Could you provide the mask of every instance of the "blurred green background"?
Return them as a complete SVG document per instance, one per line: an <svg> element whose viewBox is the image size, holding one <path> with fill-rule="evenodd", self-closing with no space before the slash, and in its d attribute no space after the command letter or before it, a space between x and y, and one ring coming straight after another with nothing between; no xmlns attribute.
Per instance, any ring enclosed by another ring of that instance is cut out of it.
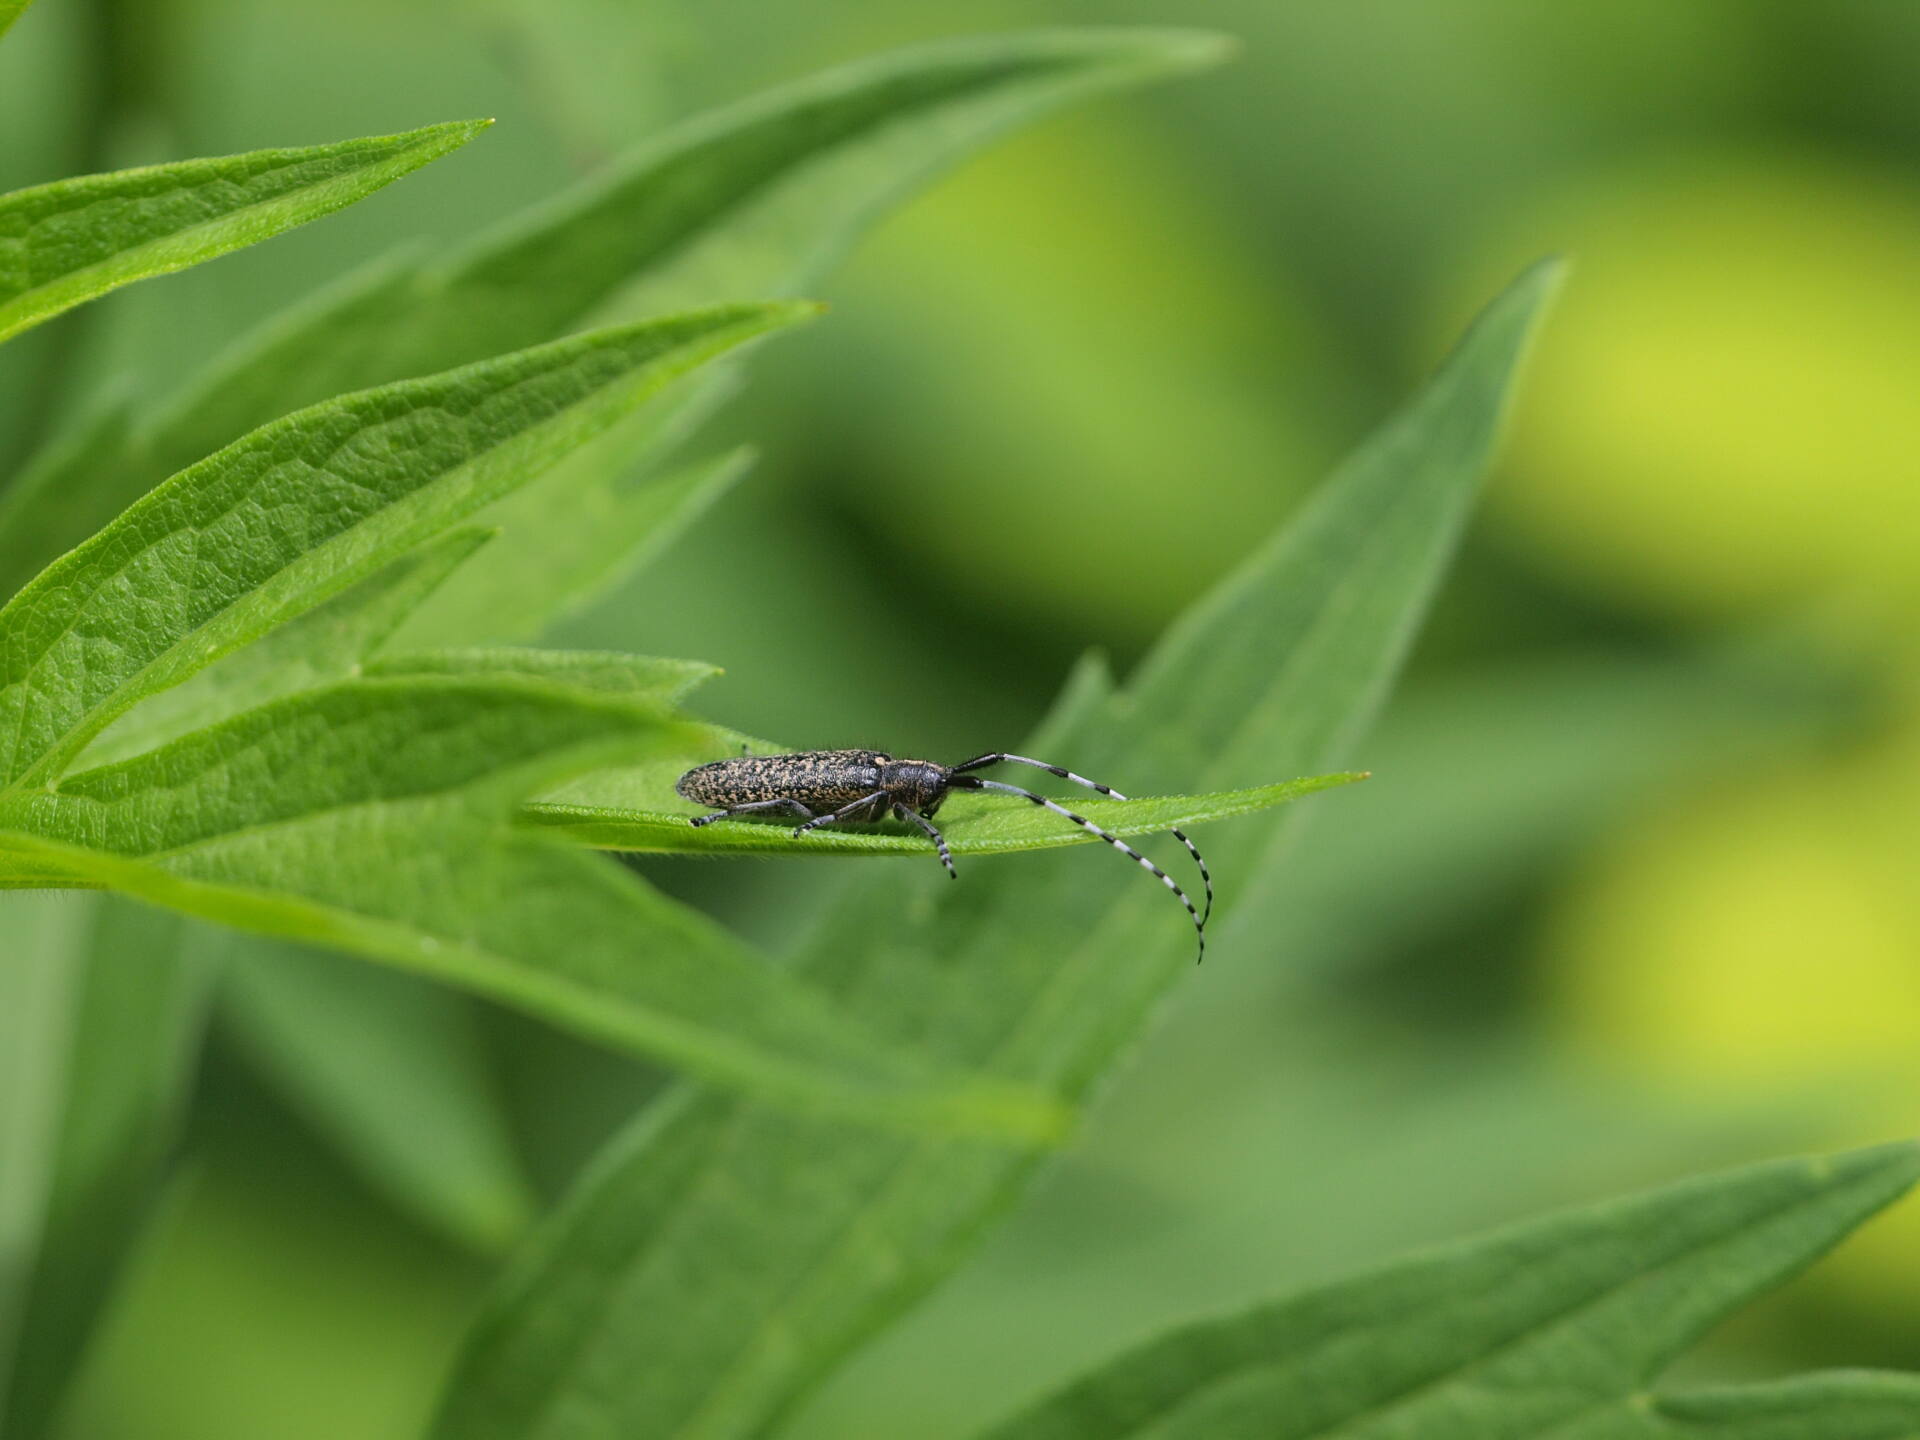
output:
<svg viewBox="0 0 1920 1440"><path fill-rule="evenodd" d="M100 396L155 390L292 299L410 237L462 238L689 112L907 40L1040 23L1147 22L1217 27L1245 44L1227 70L1076 113L990 153L889 222L825 288L829 319L758 359L749 391L702 442L752 438L761 464L668 558L556 639L717 661L705 714L800 746L869 743L946 758L1016 742L1086 647L1130 664L1165 622L1263 536L1416 381L1496 284L1541 252L1570 252L1577 269L1526 386L1506 462L1389 718L1360 754L1374 781L1317 803L1287 894L1261 898L1277 928L1219 946L1039 1192L950 1285L836 1380L792 1427L802 1437L956 1435L1131 1339L1437 1238L1743 1159L1911 1134L1920 1099L1920 7L1905 0L1631 0L1601 8L1478 0L1324 6L1263 0L905 5L874 0L334 0L41 0L0 52L0 190L110 166L499 116L485 140L361 207L214 266L121 295L11 345L0 363L0 466ZM410 1436L489 1268L408 1223L365 1187L218 1034L195 1097L187 1168L90 1363L69 1434L110 1440ZM1699 1371L1738 1376L1821 1362L1920 1366L1920 1209L1910 1206L1706 1347ZM550 1195L656 1078L505 1016L488 1016L486 1053L536 1185ZM649 878L770 942L806 913L826 878L813 862L649 863ZM0 949L91 902L58 897L0 902Z"/></svg>

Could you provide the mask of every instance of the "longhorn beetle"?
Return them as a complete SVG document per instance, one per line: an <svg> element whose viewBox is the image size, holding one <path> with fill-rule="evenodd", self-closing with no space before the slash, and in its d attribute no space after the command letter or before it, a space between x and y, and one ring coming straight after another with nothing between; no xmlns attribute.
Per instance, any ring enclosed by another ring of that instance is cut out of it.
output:
<svg viewBox="0 0 1920 1440"><path fill-rule="evenodd" d="M1205 914L1199 911L1179 884L1143 854L1083 816L1037 793L969 773L995 764L1012 763L1033 767L1119 801L1127 798L1115 790L1047 762L1003 752L986 753L950 767L926 760L902 759L874 750L844 749L769 755L744 755L699 766L681 776L674 787L682 797L719 809L690 819L695 828L736 816L782 812L802 820L793 837L835 823L881 821L891 816L916 826L930 838L951 878L958 878L947 843L931 820L951 791L961 790L1011 794L1060 815L1122 852L1161 881L1182 903L1196 926L1200 959L1204 959L1204 929L1213 904L1212 879L1198 849L1179 828L1170 830L1194 859L1205 888Z"/></svg>

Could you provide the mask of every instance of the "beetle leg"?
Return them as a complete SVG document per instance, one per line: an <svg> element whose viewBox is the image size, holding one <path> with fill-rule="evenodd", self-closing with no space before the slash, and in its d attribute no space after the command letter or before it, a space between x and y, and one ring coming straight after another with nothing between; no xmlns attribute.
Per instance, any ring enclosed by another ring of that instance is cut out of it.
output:
<svg viewBox="0 0 1920 1440"><path fill-rule="evenodd" d="M904 804L897 803L892 806L894 816L916 825L933 841L940 859L951 877L957 879L957 875L947 843L941 833L928 819Z"/></svg>
<svg viewBox="0 0 1920 1440"><path fill-rule="evenodd" d="M782 798L773 800L744 804L708 814L689 818L689 823L697 828L725 818L781 810L809 821L816 813L799 801L789 798Z"/></svg>
<svg viewBox="0 0 1920 1440"><path fill-rule="evenodd" d="M871 817L860 813L864 811L870 812L876 802L886 802L885 792L875 792L858 799L830 813L813 817L792 832L795 838L813 829L829 824L856 818L865 819Z"/></svg>

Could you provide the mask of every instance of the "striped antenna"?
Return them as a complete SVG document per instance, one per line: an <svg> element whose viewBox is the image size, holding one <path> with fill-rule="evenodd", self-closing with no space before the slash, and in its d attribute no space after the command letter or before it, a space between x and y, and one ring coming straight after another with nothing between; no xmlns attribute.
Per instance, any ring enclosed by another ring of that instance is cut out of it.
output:
<svg viewBox="0 0 1920 1440"><path fill-rule="evenodd" d="M1083 817L1048 798L1022 788L972 775L955 774L950 781L952 788L1003 793L1017 796L1060 815L1122 852L1161 881L1183 905L1195 924L1199 947L1196 964L1204 960L1205 940L1205 921L1181 886L1151 860L1121 839Z"/></svg>
<svg viewBox="0 0 1920 1440"><path fill-rule="evenodd" d="M958 774L999 763L1016 763L1039 769L1115 800L1125 800L1129 797L1109 787L1047 762L1005 752L993 752L976 757L952 768L951 773ZM1214 892L1209 870L1198 849L1183 831L1176 827L1168 832L1183 845L1194 860L1203 882L1205 899L1201 925L1209 919L1214 901Z"/></svg>

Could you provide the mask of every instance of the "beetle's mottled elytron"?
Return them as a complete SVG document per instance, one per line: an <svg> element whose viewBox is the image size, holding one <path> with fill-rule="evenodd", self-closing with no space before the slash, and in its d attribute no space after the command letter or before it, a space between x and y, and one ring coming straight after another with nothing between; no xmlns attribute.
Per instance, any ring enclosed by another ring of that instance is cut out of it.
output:
<svg viewBox="0 0 1920 1440"><path fill-rule="evenodd" d="M1210 875L1198 849L1179 828L1170 831L1195 859L1205 888L1205 914L1198 910L1181 886L1152 861L1114 835L1071 810L1035 792L967 773L1000 763L1029 765L1116 800L1127 798L1115 790L1047 762L1003 752L986 753L950 767L926 760L900 759L875 750L847 749L772 755L744 755L703 765L683 774L675 785L680 796L718 809L690 820L695 828L735 816L784 812L804 821L792 832L796 836L832 823L880 821L890 816L919 827L932 841L950 876L958 878L946 840L930 820L954 789L1011 794L1059 814L1125 854L1160 880L1183 904L1196 926L1200 958L1204 958L1204 929L1214 901Z"/></svg>

